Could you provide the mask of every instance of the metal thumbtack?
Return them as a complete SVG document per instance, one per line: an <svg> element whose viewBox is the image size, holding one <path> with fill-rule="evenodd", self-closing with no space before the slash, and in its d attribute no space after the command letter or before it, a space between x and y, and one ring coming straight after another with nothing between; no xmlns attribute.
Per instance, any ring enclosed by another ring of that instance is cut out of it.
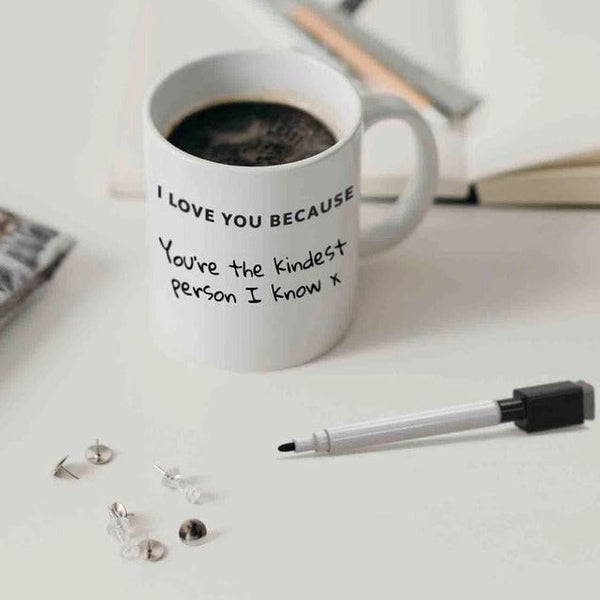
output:
<svg viewBox="0 0 600 600"><path fill-rule="evenodd" d="M165 553L165 547L162 543L157 540L146 537L139 545L141 556L144 560L154 562L158 561L162 559Z"/></svg>
<svg viewBox="0 0 600 600"><path fill-rule="evenodd" d="M189 502L195 504L200 500L202 492L198 487L186 483L186 482L181 476L178 469L174 468L167 471L155 464L154 466L163 476L162 480L163 484L170 488L178 491L184 495Z"/></svg>
<svg viewBox="0 0 600 600"><path fill-rule="evenodd" d="M128 518L135 515L135 513L130 513L122 503L117 501L109 506L109 512L113 515L120 518Z"/></svg>
<svg viewBox="0 0 600 600"><path fill-rule="evenodd" d="M53 470L53 475L56 477L60 477L65 475L65 474L74 479L78 480L80 478L67 469L64 465L65 461L67 460L68 456L66 456L59 461Z"/></svg>
<svg viewBox="0 0 600 600"><path fill-rule="evenodd" d="M207 529L204 523L198 519L191 518L193 519L188 519L182 523L179 529L179 539L185 544L189 546L196 546L201 544L205 541L207 534Z"/></svg>
<svg viewBox="0 0 600 600"><path fill-rule="evenodd" d="M107 529L108 534L115 538L121 547L121 557L128 559L132 559L137 558L140 554L140 546L132 539L132 528L129 518L131 515L122 503L115 502L108 507L109 517L110 517Z"/></svg>
<svg viewBox="0 0 600 600"><path fill-rule="evenodd" d="M112 451L109 447L100 444L97 438L95 444L88 447L85 453L85 457L90 463L98 465L102 465L107 463L111 460L113 455Z"/></svg>

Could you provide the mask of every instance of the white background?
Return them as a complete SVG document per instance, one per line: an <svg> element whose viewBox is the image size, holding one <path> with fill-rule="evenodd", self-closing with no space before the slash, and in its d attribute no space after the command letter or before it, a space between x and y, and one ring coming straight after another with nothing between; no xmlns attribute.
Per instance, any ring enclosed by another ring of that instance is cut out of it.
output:
<svg viewBox="0 0 600 600"><path fill-rule="evenodd" d="M584 379L598 384L600 264L600 216L594 210L504 210L436 207L416 234L399 249L362 264L359 317L337 349L312 364L279 373L241 375L168 362L150 345L146 331L144 215L140 202L110 199L105 190L117 136L116 105L127 67L118 60L130 41L116 19L116 2L2 3L0 23L1 108L0 113L0 205L29 214L78 236L79 245L41 297L0 333L0 593L3 597L240 599L367 598L596 597L600 556L598 426L530 436L508 426L338 457L278 457L276 444L324 426L409 411L508 396L513 387L563 379ZM118 498L138 515L138 528L167 543L169 553L161 563L125 562L105 531L107 504ZM160 484L153 461L198 477L208 496L197 508ZM212 534L205 547L186 548L176 539L179 522L194 515L204 520ZM117 452L112 464L96 468L84 462L83 451L98 435ZM49 475L55 462L65 454L81 481L58 480Z"/></svg>

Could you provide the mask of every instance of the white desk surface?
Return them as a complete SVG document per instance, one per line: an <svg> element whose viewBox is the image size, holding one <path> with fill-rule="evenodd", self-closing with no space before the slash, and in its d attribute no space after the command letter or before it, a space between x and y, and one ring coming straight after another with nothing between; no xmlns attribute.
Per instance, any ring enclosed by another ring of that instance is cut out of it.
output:
<svg viewBox="0 0 600 600"><path fill-rule="evenodd" d="M177 599L423 598L596 597L600 559L600 433L595 425L530 437L509 426L336 457L283 457L274 450L279 442L322 426L463 402L506 397L514 387L556 380L581 378L600 385L600 213L593 210L532 210L435 207L417 233L399 249L362 265L359 317L339 347L314 363L282 372L242 375L166 362L150 345L146 332L142 203L112 200L104 190L117 133L115 99L126 68L114 68L127 40L113 19L115 2L85 3L61 3L15 2L0 23L0 70L3 74L0 151L0 203L76 234L80 244L42 296L0 333L0 594L5 598ZM116 543L105 534L107 504L118 498L138 515L137 525L168 545L168 556L159 564L121 560ZM153 461L196 476L208 495L197 508L159 484ZM201 548L185 548L176 537L180 522L191 515L204 519L212 535ZM83 461L83 450L97 435L117 450L110 465L95 468ZM80 482L50 477L54 462L67 453Z"/></svg>

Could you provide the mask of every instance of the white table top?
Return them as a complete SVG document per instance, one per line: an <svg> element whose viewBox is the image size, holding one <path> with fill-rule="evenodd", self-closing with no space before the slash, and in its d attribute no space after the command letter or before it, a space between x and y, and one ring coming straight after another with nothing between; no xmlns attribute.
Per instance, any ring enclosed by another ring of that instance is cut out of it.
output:
<svg viewBox="0 0 600 600"><path fill-rule="evenodd" d="M7 597L117 598L254 599L439 597L488 598L522 597L561 598L575 591L596 589L600 552L600 439L595 425L527 437L511 425L344 456L279 456L276 444L324 426L409 411L508 396L514 387L565 379L583 379L599 384L600 213L593 210L533 210L436 207L407 244L361 266L360 311L349 333L338 347L314 363L281 372L241 375L168 362L151 346L146 332L144 214L141 202L110 199L104 190L117 134L114 99L126 69L113 68L128 38L114 23L110 3L71 2L66 20L53 3L17 2L0 25L0 70L3 74L0 203L77 235L80 243L42 295L0 333L0 466L3 479L0 518L0 591ZM116 543L106 535L107 505L118 498L138 515L137 527L168 544L168 556L157 564L121 560ZM153 461L198 477L208 496L197 508L159 484ZM180 522L193 515L205 520L212 534L201 548L185 548L176 537ZM96 468L83 461L83 452L96 436L115 448L115 460ZM80 482L50 477L53 464L65 453Z"/></svg>

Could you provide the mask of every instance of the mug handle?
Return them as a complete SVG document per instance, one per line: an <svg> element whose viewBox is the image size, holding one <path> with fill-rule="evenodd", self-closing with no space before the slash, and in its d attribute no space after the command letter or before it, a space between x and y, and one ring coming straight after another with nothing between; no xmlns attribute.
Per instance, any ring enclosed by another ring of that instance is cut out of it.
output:
<svg viewBox="0 0 600 600"><path fill-rule="evenodd" d="M411 128L415 135L416 145L416 171L409 180L400 196L395 200L392 214L384 220L362 231L360 239L360 255L365 256L391 248L408 236L422 220L433 202L438 176L438 159L434 137L429 127L418 111L400 97L389 95L374 95L363 97L363 121L365 131L377 122L384 119L399 119L405 121Z"/></svg>

